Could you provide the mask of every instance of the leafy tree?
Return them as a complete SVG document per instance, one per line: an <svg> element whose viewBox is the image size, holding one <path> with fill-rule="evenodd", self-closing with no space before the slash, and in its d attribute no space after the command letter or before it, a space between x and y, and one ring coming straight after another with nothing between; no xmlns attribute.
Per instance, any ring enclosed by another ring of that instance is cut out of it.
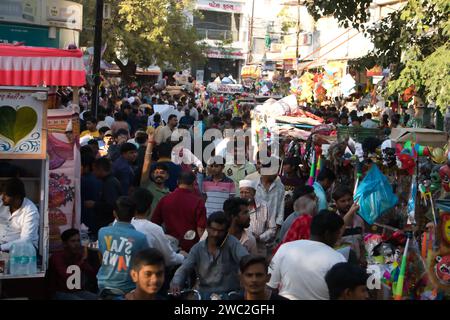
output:
<svg viewBox="0 0 450 320"><path fill-rule="evenodd" d="M362 70L373 67L375 64L391 68L391 79L388 84L388 94L400 93L410 86L414 84L419 96L433 102L444 111L450 104L450 45L449 41L450 29L450 0L408 0L401 9L388 15L373 26L365 24L369 18L369 10L370 0L346 0L338 1L316 0L307 0L307 6L310 12L316 20L324 15L333 15L343 27L352 26L364 32L373 42L374 48L368 55L352 62L352 64Z"/></svg>
<svg viewBox="0 0 450 320"><path fill-rule="evenodd" d="M368 21L370 15L368 10L372 0L332 0L334 1L326 0L306 0L305 3L310 13L316 21L323 16L332 15L339 21L339 25L345 28L352 26L357 29L363 28L363 24Z"/></svg>
<svg viewBox="0 0 450 320"><path fill-rule="evenodd" d="M138 65L143 67L155 64L161 66L167 66L177 69L185 67L192 61L203 59L202 46L196 43L198 39L194 28L189 22L185 14L186 10L193 10L191 0L104 0L111 5L111 19L103 21L102 43L106 43L107 48L104 56L106 60L115 62L121 70L123 80L127 83L131 81ZM78 0L84 7L84 23L85 29L81 36L81 44L92 46L93 38L93 27L95 19L95 1L89 0Z"/></svg>

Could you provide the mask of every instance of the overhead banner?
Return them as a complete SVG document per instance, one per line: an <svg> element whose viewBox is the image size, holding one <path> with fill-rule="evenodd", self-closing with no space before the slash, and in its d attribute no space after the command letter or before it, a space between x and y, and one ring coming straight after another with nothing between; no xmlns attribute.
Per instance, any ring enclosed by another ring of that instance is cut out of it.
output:
<svg viewBox="0 0 450 320"><path fill-rule="evenodd" d="M46 109L43 104L47 98L47 88L42 88L41 90L27 89L20 89L16 87L0 87L0 159L45 159L46 155L46 143L47 139L46 132Z"/></svg>

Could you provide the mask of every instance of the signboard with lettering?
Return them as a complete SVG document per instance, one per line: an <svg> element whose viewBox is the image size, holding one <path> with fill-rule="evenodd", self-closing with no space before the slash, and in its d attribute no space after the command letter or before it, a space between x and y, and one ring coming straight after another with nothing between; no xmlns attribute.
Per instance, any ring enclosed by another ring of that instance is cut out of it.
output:
<svg viewBox="0 0 450 320"><path fill-rule="evenodd" d="M230 59L239 59L244 60L245 58L243 52L237 49L224 50L218 49L211 49L207 50L206 55L209 58Z"/></svg>
<svg viewBox="0 0 450 320"><path fill-rule="evenodd" d="M243 91L243 86L239 84L229 84L213 83L209 83L207 86L207 90L208 92L217 93L222 93L231 94L242 93Z"/></svg>
<svg viewBox="0 0 450 320"><path fill-rule="evenodd" d="M41 0L0 0L0 21L21 23L30 24L41 24L41 8L42 10Z"/></svg>
<svg viewBox="0 0 450 320"><path fill-rule="evenodd" d="M221 1L215 0L217 1L211 0L212 1L206 0L198 0L197 2L196 9L200 10L213 11L225 12L234 13L242 13L243 9L243 3L239 1Z"/></svg>
<svg viewBox="0 0 450 320"><path fill-rule="evenodd" d="M30 89L22 90L18 87L0 87L0 159L45 159L46 155L46 109L43 105L47 98L47 88L36 90Z"/></svg>
<svg viewBox="0 0 450 320"><path fill-rule="evenodd" d="M0 24L0 43L23 43L27 46L48 47L58 48L60 42L59 39L60 30L56 30L56 37L52 39L48 37L49 27L42 26L38 26L6 24Z"/></svg>
<svg viewBox="0 0 450 320"><path fill-rule="evenodd" d="M77 30L82 30L82 18L83 6L80 4L74 2L57 0L47 0L46 11L46 15L43 16L46 17L46 22L44 22L46 25Z"/></svg>
<svg viewBox="0 0 450 320"><path fill-rule="evenodd" d="M75 2L62 0L0 0L0 22L11 22L15 23L49 26L57 27L75 30L82 30L82 18L83 6L80 4Z"/></svg>

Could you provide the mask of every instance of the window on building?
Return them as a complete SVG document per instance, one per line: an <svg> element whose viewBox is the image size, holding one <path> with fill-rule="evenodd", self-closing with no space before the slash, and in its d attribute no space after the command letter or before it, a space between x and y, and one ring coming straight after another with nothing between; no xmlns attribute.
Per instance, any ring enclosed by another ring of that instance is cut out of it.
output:
<svg viewBox="0 0 450 320"><path fill-rule="evenodd" d="M200 10L201 16L194 16L193 24L201 38L216 40L230 40L237 41L238 37L240 20L240 15L238 14L210 11L206 11Z"/></svg>

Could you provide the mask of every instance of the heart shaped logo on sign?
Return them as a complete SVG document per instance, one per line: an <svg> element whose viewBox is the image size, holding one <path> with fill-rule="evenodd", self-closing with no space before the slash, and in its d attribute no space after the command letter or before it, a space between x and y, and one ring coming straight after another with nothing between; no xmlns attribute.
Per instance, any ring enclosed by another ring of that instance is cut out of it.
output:
<svg viewBox="0 0 450 320"><path fill-rule="evenodd" d="M12 141L14 145L29 135L36 126L38 117L36 111L32 108L28 106L20 107L17 110L10 106L0 106L0 135Z"/></svg>

